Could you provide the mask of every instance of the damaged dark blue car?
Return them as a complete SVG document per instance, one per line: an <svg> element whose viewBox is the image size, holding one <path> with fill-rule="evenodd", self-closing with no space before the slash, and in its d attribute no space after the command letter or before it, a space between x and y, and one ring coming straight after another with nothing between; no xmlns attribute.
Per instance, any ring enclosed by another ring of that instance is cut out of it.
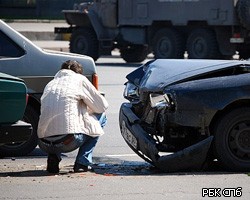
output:
<svg viewBox="0 0 250 200"><path fill-rule="evenodd" d="M229 171L250 171L250 61L220 60L168 60L160 59L148 62L126 76L128 80L124 92L124 97L129 100L129 103L123 103L120 108L119 121L122 135L130 148L145 160L162 170L168 172L192 170L201 170L216 158L220 166Z"/></svg>

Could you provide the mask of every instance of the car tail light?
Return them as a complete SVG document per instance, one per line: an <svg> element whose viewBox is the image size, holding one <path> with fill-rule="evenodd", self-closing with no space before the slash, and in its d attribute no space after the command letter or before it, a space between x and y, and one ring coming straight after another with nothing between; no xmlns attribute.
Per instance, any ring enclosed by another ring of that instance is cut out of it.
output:
<svg viewBox="0 0 250 200"><path fill-rule="evenodd" d="M245 42L243 36L242 38L240 33L234 33L232 38L230 38L230 42L233 43L244 43Z"/></svg>
<svg viewBox="0 0 250 200"><path fill-rule="evenodd" d="M97 74L93 74L92 77L92 83L95 87L98 91L98 75Z"/></svg>
<svg viewBox="0 0 250 200"><path fill-rule="evenodd" d="M241 38L241 34L239 33L234 33L233 36L233 38Z"/></svg>
<svg viewBox="0 0 250 200"><path fill-rule="evenodd" d="M29 95L27 93L26 96L26 106L28 103Z"/></svg>

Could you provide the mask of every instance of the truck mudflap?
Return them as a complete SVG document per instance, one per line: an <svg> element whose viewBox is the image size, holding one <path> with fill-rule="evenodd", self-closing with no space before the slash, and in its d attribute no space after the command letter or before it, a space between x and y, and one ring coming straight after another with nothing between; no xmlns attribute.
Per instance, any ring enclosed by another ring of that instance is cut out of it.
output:
<svg viewBox="0 0 250 200"><path fill-rule="evenodd" d="M140 125L140 119L135 115L131 109L131 104L127 103L123 103L120 109L119 120L120 127L122 135L126 142L133 151L145 160L160 169L167 172L198 170L202 169L207 158L207 155L211 145L213 139L213 135L195 144L177 152L167 155L160 156L157 147L156 141L152 138L144 131Z"/></svg>

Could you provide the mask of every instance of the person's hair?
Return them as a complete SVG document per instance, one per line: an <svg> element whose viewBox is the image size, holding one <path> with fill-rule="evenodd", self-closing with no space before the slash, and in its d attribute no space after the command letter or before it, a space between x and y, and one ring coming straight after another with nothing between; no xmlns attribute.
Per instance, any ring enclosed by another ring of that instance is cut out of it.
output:
<svg viewBox="0 0 250 200"><path fill-rule="evenodd" d="M81 64L79 62L71 60L67 60L69 61L64 62L61 67L61 69L68 69L74 71L74 72L79 74L83 74L83 68Z"/></svg>

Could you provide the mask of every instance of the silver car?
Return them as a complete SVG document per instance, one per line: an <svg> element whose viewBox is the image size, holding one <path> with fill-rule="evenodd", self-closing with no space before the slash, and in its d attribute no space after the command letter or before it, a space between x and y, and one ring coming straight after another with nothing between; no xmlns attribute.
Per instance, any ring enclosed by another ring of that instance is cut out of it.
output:
<svg viewBox="0 0 250 200"><path fill-rule="evenodd" d="M0 19L0 72L1 72L22 78L25 82L28 89L29 99L24 116L24 120L32 124L33 130L32 135L27 142L8 144L0 147L0 156L16 156L25 155L32 151L37 145L37 125L40 113L40 98L45 86L53 77L60 68L62 63L68 60L75 60L82 64L84 68L84 75L98 88L98 78L96 72L96 67L92 58L87 56L69 53L46 50L39 48L29 40L9 26Z"/></svg>

